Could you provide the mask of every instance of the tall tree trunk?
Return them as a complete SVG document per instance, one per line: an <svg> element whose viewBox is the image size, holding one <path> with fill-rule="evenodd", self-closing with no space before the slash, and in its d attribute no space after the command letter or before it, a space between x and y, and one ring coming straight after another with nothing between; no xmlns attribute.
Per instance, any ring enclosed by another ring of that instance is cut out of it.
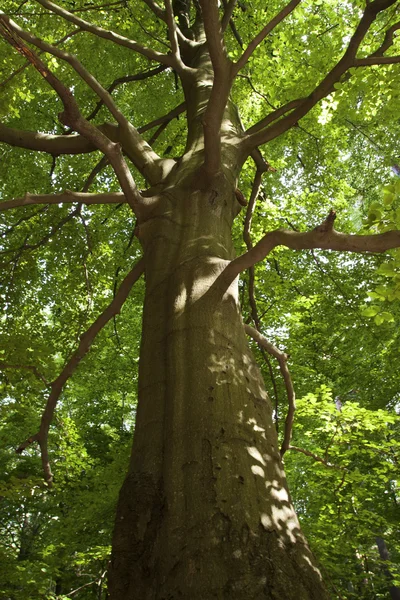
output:
<svg viewBox="0 0 400 600"><path fill-rule="evenodd" d="M140 364L139 401L130 470L121 491L117 512L110 577L110 599L115 600L155 600L270 599L323 600L328 597L292 507L279 454L271 407L259 372L247 344L238 306L237 283L226 284L221 274L232 256L231 225L238 208L232 185L221 176L211 183L197 179L179 187L172 186L157 200L152 216L138 229L146 260L146 291Z"/></svg>

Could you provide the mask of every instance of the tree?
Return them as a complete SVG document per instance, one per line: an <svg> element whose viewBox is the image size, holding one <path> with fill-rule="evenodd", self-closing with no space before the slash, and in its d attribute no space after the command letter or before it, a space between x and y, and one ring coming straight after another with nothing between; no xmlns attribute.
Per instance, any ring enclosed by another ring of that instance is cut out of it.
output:
<svg viewBox="0 0 400 600"><path fill-rule="evenodd" d="M33 386L25 420L47 391L41 423L18 448L20 454L39 444L46 484L53 485L48 437L58 401L67 402L65 388L100 331L112 320L120 353L132 356L119 337L116 318L143 273L145 282L136 421L131 463L119 496L108 588L112 599L211 598L325 598L329 597L297 520L286 485L282 457L289 448L295 399L286 354L268 342L260 311L267 313L265 289L275 287L282 273L277 256L286 261L281 245L300 254L307 249L322 271L321 259L336 262L338 275L344 261L316 250L379 254L400 247L397 183L379 203L373 194L385 178L383 165L397 165L394 134L399 56L396 45L399 4L396 0L375 0L350 4L300 1L237 3L166 1L164 6L145 0L138 16L136 4L126 2L98 5L40 0L18 4L6 0L0 19L4 55L3 64L13 69L3 82L1 139L8 168L3 177L9 196L0 206L10 217L4 232L9 244L3 252L9 284L4 294L8 348L3 364L4 372L23 371ZM262 377L247 343L246 333L278 360L290 401L282 443L278 445L273 412ZM396 269L399 254L392 254L393 286L380 295L388 303L400 296ZM376 304L370 315L389 327L394 315ZM333 206L344 211L343 226L350 233L337 233ZM370 206L368 227L355 235L363 209ZM241 301L248 323L243 327L238 282L241 275L240 290L248 291L248 303ZM118 286L119 276L133 257L138 259ZM365 269L365 259L351 258L350 267ZM67 416L59 426L72 433ZM369 151L355 155L366 139ZM26 318L32 301L36 319ZM114 297L104 309L108 288ZM36 382L42 385L41 396L35 394ZM258 266L266 259L274 269ZM243 221L243 244L238 236ZM126 380L122 390L132 391ZM94 449L103 442L91 440Z"/></svg>

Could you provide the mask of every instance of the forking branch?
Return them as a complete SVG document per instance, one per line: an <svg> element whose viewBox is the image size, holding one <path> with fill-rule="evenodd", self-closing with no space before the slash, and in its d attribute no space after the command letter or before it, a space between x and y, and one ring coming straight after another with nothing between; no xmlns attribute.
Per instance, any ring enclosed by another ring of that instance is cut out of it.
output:
<svg viewBox="0 0 400 600"><path fill-rule="evenodd" d="M398 23L388 29L383 42L379 49L368 57L362 58L357 58L357 53L371 26L378 14L395 4L397 0L375 0L367 3L365 10L354 33L349 42L346 50L342 57L323 79L312 91L307 97L295 99L274 111L247 131L247 135L242 142L245 147L251 149L257 146L264 144L281 135L296 124L304 116L321 100L334 91L334 84L340 82L343 76L350 78L349 69L353 67L359 67L377 64L392 64L400 62L400 57L396 56L385 57L381 55L393 44L393 34L398 27Z"/></svg>
<svg viewBox="0 0 400 600"><path fill-rule="evenodd" d="M400 247L400 230L392 230L381 234L363 235L344 234L336 231L333 226L336 218L336 212L331 210L324 222L312 230L304 233L295 231L280 229L269 232L251 249L229 263L224 272L224 280L233 281L240 273L256 263L262 260L276 247L282 245L294 250L317 249L355 252L360 253L368 252L375 253L381 253L394 248Z"/></svg>

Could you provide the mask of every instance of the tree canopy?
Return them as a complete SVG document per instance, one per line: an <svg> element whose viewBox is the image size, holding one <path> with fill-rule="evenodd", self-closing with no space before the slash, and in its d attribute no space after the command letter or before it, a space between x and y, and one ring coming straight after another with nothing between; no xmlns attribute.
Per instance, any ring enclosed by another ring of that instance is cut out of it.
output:
<svg viewBox="0 0 400 600"><path fill-rule="evenodd" d="M166 1L164 7L150 0L85 1L3 0L0 15L0 174L1 296L0 364L1 370L0 599L106 598L106 576L116 499L126 470L135 422L142 308L144 292L142 250L137 234L139 201L186 155L188 124L182 81L188 75L178 49L200 10L198 3ZM204 106L205 168L213 174L221 152L216 136L229 93L252 148L239 173L236 196L243 208L234 221L233 239L237 255L232 278L240 273L239 290L243 319L270 396L294 505L333 598L388 598L390 586L400 586L399 473L400 388L399 353L400 245L399 62L400 2L385 0L230 1L221 3L200 1L215 78L209 114ZM46 439L40 437L45 407L49 410ZM221 18L226 54L215 31ZM384 541L390 560L380 550ZM292 426L295 394L297 407Z"/></svg>

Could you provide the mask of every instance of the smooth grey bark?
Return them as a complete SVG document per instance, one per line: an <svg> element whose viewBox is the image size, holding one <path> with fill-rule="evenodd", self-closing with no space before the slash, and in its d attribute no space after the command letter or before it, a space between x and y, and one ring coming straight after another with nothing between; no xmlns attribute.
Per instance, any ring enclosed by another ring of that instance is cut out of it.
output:
<svg viewBox="0 0 400 600"><path fill-rule="evenodd" d="M230 284L224 279L224 268L234 256L231 238L232 222L240 207L235 196L233 182L221 174L209 182L200 168L194 168L190 177L189 164L198 164L195 155L177 170L174 177L154 199L152 212L139 227L138 234L144 250L146 285L139 377L139 402L130 468L120 494L115 527L109 583L111 600L173 600L252 599L325 600L328 596L291 504L280 457L271 408L260 373L248 347L239 310L237 280Z"/></svg>

